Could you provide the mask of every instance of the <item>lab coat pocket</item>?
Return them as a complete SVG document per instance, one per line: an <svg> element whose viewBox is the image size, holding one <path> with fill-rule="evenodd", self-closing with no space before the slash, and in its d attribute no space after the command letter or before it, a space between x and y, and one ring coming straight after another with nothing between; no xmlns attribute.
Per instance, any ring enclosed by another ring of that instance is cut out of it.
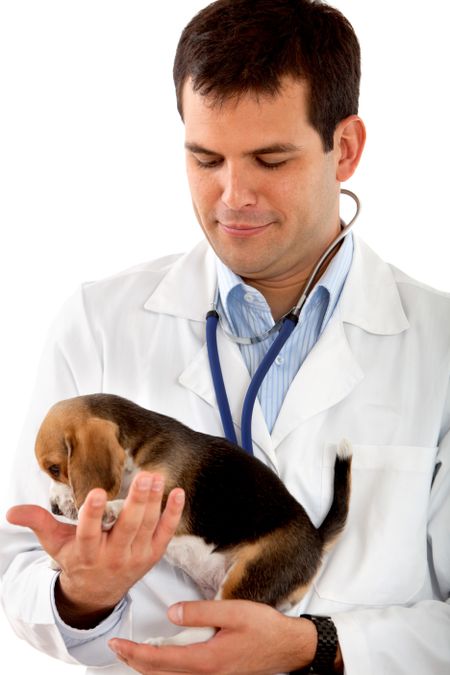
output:
<svg viewBox="0 0 450 675"><path fill-rule="evenodd" d="M419 591L425 579L427 564L427 514L431 483L437 448L406 446L375 446L357 445L353 447L352 486L348 520L344 531L327 558L315 584L316 591L321 598L348 604L376 606L395 603L404 604ZM333 465L336 446L328 446L325 450L323 469L323 512L327 511L331 502Z"/></svg>

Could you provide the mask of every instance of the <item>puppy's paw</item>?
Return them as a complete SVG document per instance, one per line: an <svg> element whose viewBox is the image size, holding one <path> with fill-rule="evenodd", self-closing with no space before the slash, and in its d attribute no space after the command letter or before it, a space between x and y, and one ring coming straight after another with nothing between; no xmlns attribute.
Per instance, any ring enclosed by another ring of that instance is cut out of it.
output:
<svg viewBox="0 0 450 675"><path fill-rule="evenodd" d="M118 500L108 501L106 504L105 512L102 518L102 530L107 531L111 529L117 520L121 511L123 507L124 502L123 498Z"/></svg>
<svg viewBox="0 0 450 675"><path fill-rule="evenodd" d="M167 638L160 637L158 638L150 638L144 641L144 644L148 644L157 647L163 646L164 645L168 643L165 641L169 639Z"/></svg>
<svg viewBox="0 0 450 675"><path fill-rule="evenodd" d="M207 641L212 638L216 633L214 628L203 627L201 628L189 628L171 637L166 637L150 638L144 642L154 646L176 645L181 646Z"/></svg>

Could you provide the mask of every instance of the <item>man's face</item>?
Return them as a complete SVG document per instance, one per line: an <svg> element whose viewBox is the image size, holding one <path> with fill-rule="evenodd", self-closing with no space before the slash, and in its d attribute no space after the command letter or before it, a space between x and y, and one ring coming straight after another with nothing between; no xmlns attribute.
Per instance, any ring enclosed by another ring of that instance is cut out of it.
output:
<svg viewBox="0 0 450 675"><path fill-rule="evenodd" d="M211 100L193 91L190 81L184 86L183 103L188 177L195 212L203 231L216 253L227 266L248 281L264 280L277 283L301 278L308 274L318 257L339 231L339 183L336 177L337 149L325 154L320 136L307 121L307 87L303 82L286 79L280 93L274 97L259 97L249 94L213 107Z"/></svg>

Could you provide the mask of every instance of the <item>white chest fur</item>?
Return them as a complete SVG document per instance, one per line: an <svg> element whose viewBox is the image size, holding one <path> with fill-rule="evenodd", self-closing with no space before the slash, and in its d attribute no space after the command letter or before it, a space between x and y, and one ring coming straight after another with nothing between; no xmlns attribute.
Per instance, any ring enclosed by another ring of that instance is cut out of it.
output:
<svg viewBox="0 0 450 675"><path fill-rule="evenodd" d="M123 471L121 484L119 492L117 499L124 499L127 495L131 484L135 476L139 470L135 463L130 455L129 450L125 450L126 457Z"/></svg>

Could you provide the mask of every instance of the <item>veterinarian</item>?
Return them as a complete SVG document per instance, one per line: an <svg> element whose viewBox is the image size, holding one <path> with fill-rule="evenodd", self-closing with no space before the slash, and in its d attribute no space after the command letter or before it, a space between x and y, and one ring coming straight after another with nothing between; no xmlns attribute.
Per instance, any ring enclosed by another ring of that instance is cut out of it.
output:
<svg viewBox="0 0 450 675"><path fill-rule="evenodd" d="M347 526L303 600L287 615L256 603L202 601L195 584L161 558L183 509L183 492L174 490L161 517L162 478L144 473L135 478L119 522L108 535L100 531L106 493L92 490L75 529L56 521L48 511L49 481L34 460L35 435L48 408L60 399L101 391L119 394L209 434L224 435L205 344L205 317L218 292L218 352L234 430L240 442L242 406L251 378L277 334L258 340L295 305L316 262L340 231L340 188L358 167L366 133L358 112L360 53L354 32L338 11L308 0L218 0L192 20L180 39L174 71L180 113L185 126L187 170L195 212L206 240L186 255L165 258L82 288L66 305L53 331L42 360L34 401L16 462L15 505L1 531L3 605L17 634L39 649L67 662L86 664L88 674L103 666L105 673L223 673L344 672L350 675L442 675L450 673L450 538L448 534L450 503L449 295L433 291L382 261L357 235L348 234L328 258L300 313L300 320L263 381L254 410L251 430L254 455L275 471L319 526L331 503L333 459L337 444L345 436L353 445L352 492ZM141 643L150 636L175 634L183 626L214 626L220 630L209 642L186 647L153 647ZM61 574L50 568L47 553L61 565ZM249 344L236 343L236 337L259 338Z"/></svg>

